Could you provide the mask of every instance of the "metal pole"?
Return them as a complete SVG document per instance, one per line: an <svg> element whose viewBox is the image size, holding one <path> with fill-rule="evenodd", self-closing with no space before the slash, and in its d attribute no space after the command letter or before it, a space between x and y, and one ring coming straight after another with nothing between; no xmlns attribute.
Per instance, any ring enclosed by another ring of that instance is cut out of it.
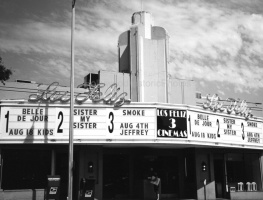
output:
<svg viewBox="0 0 263 200"><path fill-rule="evenodd" d="M206 179L204 179L204 200L206 200Z"/></svg>
<svg viewBox="0 0 263 200"><path fill-rule="evenodd" d="M74 114L73 116L74 106L74 40L75 20L75 1L73 0L72 7L72 19L71 38L71 66L70 85L70 112L69 131L69 152L68 179L68 200L72 200L73 182L73 140L74 142L73 135L74 131L73 128Z"/></svg>
<svg viewBox="0 0 263 200"><path fill-rule="evenodd" d="M3 157L2 159L3 156L1 148L0 151L0 189L2 189L2 172L3 170L2 171L3 167Z"/></svg>

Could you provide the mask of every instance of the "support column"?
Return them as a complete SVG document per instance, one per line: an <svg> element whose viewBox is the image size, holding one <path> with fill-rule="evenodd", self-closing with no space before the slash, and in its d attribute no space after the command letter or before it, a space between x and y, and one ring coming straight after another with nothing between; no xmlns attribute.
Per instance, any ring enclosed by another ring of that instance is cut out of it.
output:
<svg viewBox="0 0 263 200"><path fill-rule="evenodd" d="M129 191L130 191L129 193L130 197L133 197L134 191L134 157L133 152L131 155L130 153L129 162Z"/></svg>
<svg viewBox="0 0 263 200"><path fill-rule="evenodd" d="M257 189L259 190L260 189L263 190L263 154L262 152L259 158L260 165L260 169L261 180L260 185L261 183L260 187L260 188Z"/></svg>
<svg viewBox="0 0 263 200"><path fill-rule="evenodd" d="M2 150L0 147L0 191L2 188L2 175L3 163Z"/></svg>
<svg viewBox="0 0 263 200"><path fill-rule="evenodd" d="M55 175L56 161L56 153L54 149L52 149L51 156L51 174L52 176Z"/></svg>
<svg viewBox="0 0 263 200"><path fill-rule="evenodd" d="M4 199L4 194L2 188L2 176L3 162L2 150L0 147L0 199Z"/></svg>

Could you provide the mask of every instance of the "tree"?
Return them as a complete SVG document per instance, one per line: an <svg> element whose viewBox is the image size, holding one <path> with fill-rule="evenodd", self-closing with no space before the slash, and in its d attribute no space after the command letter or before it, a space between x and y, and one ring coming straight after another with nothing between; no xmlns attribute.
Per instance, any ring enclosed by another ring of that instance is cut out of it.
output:
<svg viewBox="0 0 263 200"><path fill-rule="evenodd" d="M4 85L4 81L8 80L12 74L12 71L9 69L8 69L5 67L1 57L0 58L0 80Z"/></svg>

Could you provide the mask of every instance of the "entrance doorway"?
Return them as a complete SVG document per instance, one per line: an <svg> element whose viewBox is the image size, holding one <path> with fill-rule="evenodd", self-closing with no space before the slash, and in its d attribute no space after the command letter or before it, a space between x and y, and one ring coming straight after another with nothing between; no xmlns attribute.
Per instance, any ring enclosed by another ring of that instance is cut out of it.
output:
<svg viewBox="0 0 263 200"><path fill-rule="evenodd" d="M149 171L152 168L154 172L156 172L161 180L161 191L162 195L167 194L175 196L178 196L179 192L179 178L178 173L179 173L177 157L173 156L164 156L158 155L160 156L144 156L143 163L144 169ZM145 174L147 174L147 171L145 171Z"/></svg>
<svg viewBox="0 0 263 200"><path fill-rule="evenodd" d="M216 195L216 198L223 198L224 196L224 187L225 189L224 184L224 165L223 158L221 161L221 159L219 160L214 160L214 164L215 178Z"/></svg>
<svg viewBox="0 0 263 200"><path fill-rule="evenodd" d="M215 154L214 161L214 170L215 182L216 198L224 198L229 199L230 197L229 191L226 190L226 181L227 176L226 167L226 162L224 156L224 154Z"/></svg>
<svg viewBox="0 0 263 200"><path fill-rule="evenodd" d="M161 180L161 191L162 197L170 197L179 198L179 188L180 176L179 162L175 152L169 152L164 150L161 152L157 150L153 149L143 149L139 148L130 150L128 149L121 149L117 151L111 149L107 149L107 153L104 153L103 158L103 199L122 198L141 198L148 193L145 188L145 182L150 173L151 168L156 172ZM123 153L118 153L120 151Z"/></svg>
<svg viewBox="0 0 263 200"><path fill-rule="evenodd" d="M103 157L103 199L122 198L127 198L129 194L129 155L125 154L105 154Z"/></svg>

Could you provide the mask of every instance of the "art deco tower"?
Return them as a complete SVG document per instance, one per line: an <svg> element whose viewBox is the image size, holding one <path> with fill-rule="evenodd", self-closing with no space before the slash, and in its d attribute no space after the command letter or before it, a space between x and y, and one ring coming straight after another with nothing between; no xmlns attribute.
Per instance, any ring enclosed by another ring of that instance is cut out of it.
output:
<svg viewBox="0 0 263 200"><path fill-rule="evenodd" d="M134 13L132 17L132 24L129 30L121 34L118 41L119 59L119 72L124 73L128 73L130 76L130 90L131 100L134 102L158 102L162 103L185 104L196 105L195 96L195 84L193 81L176 79L169 76L168 66L169 54L169 37L166 30L163 28L158 26L154 26L154 21L152 15L148 12L143 11Z"/></svg>
<svg viewBox="0 0 263 200"><path fill-rule="evenodd" d="M149 13L144 11L134 13L132 17L132 25L130 29L119 36L119 72L130 73L131 75L131 95L132 101L147 102L167 102L168 89L167 80L167 54L168 50L167 46L168 40L168 36L166 30L161 27L154 26L152 15Z"/></svg>

